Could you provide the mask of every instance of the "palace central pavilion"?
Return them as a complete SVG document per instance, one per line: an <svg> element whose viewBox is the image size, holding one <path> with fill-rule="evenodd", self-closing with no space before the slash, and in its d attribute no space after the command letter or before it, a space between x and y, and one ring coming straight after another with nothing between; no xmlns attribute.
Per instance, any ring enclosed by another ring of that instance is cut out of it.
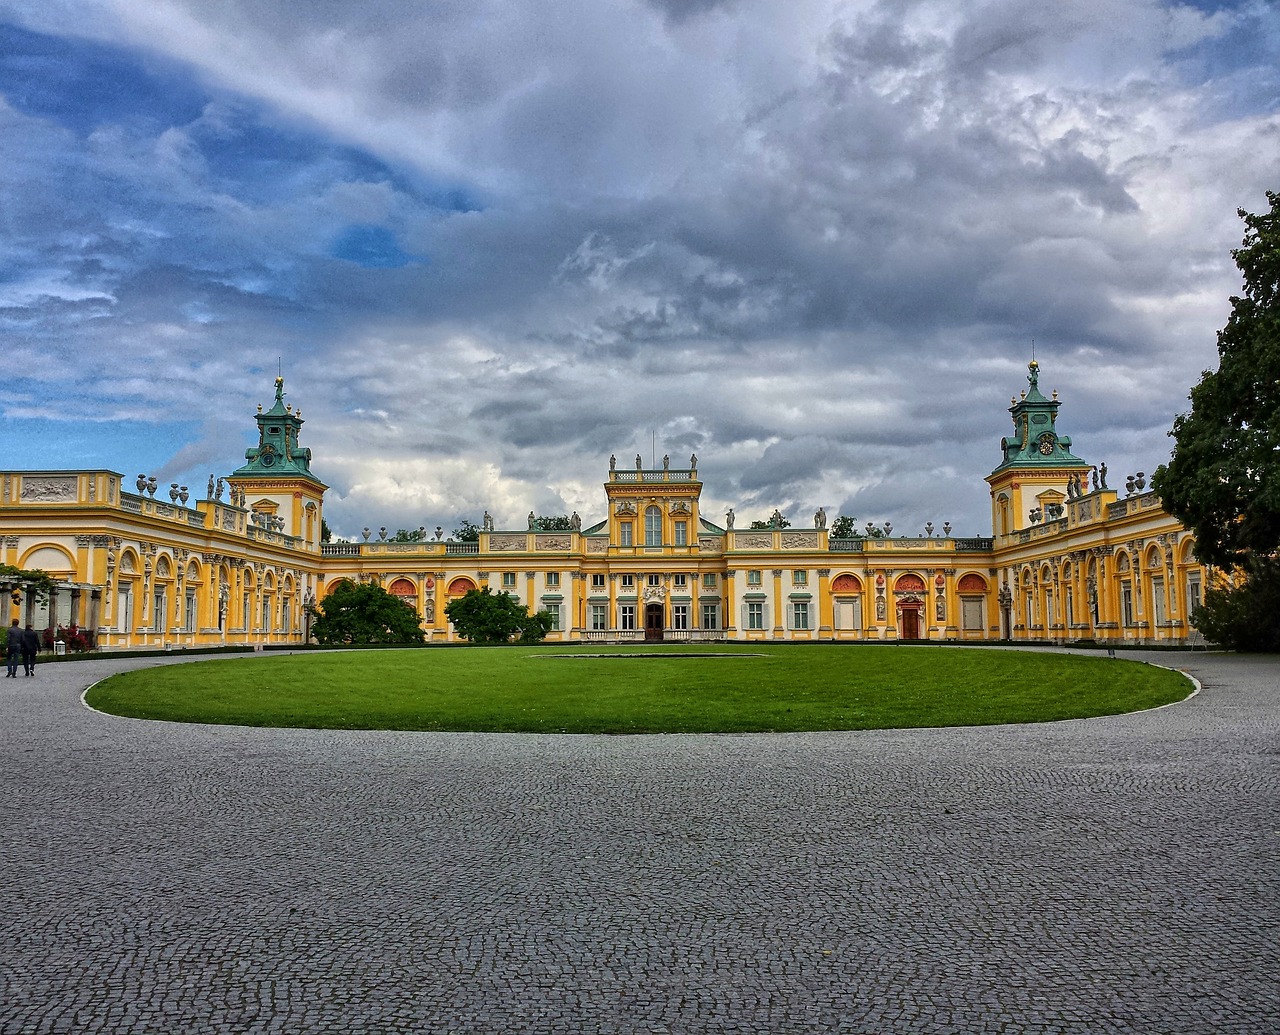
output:
<svg viewBox="0 0 1280 1035"><path fill-rule="evenodd" d="M696 456L684 467L622 469L610 461L603 521L559 531L494 529L487 517L478 541L321 543L324 484L311 471L311 451L299 445L302 416L283 400L283 379L276 379L274 404L256 415L260 441L223 485L210 480L205 499L191 501L177 485L157 499L155 482L102 470L4 472L0 516L4 563L47 572L58 586L47 602L11 583L13 615L42 628L85 634L103 650L302 644L308 637L310 607L341 581L375 581L415 608L432 643L456 639L444 613L449 599L486 585L553 615L551 641L712 640L989 640L1185 643L1198 637L1188 620L1201 598L1207 574L1191 555L1191 537L1148 491L1120 497L1100 470L1073 454L1070 439L1057 431L1058 400L1041 395L1033 361L1026 391L1009 407L1015 433L1001 440L1001 461L989 476L993 535L977 539L950 536L833 538L820 511L809 528L734 529L731 511L723 528L702 516Z"/></svg>

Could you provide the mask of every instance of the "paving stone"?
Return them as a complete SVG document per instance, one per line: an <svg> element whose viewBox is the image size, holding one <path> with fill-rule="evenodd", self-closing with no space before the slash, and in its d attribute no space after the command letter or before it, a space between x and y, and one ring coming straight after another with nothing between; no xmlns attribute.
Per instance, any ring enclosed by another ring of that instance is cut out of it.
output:
<svg viewBox="0 0 1280 1035"><path fill-rule="evenodd" d="M1150 655L1196 673L1206 689L1187 703L1137 715L996 728L779 735L592 737L267 730L141 722L99 715L79 704L83 687L111 672L169 660L112 658L50 666L0 693L0 1032L331 1032L766 1033L786 1032L1253 1033L1280 1030L1280 750L1280 661L1202 654Z"/></svg>

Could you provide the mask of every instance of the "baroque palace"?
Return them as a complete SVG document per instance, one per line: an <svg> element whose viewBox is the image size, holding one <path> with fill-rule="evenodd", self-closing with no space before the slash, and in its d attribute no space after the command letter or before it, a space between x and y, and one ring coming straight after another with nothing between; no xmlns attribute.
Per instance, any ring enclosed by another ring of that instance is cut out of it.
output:
<svg viewBox="0 0 1280 1035"><path fill-rule="evenodd" d="M310 471L311 452L299 444L302 416L283 400L283 379L276 378L274 405L256 415L260 441L224 485L211 478L203 501L176 485L156 499L156 482L140 476L131 487L121 475L108 471L4 471L0 521L4 564L46 571L57 584L48 602L11 583L12 616L63 637L82 630L103 650L183 648L224 645L300 645L308 640L311 606L341 581L375 581L416 609L432 643L455 640L444 605L472 588L491 586L555 617L549 641L830 640L983 640L1179 644L1199 639L1190 622L1208 575L1191 555L1191 537L1148 491L1121 495L1106 485L1106 471L1078 458L1056 426L1059 400L1041 395L1033 360L1026 390L1009 407L1015 434L1001 440L1002 460L988 477L993 519L992 537L899 537L833 538L820 510L809 528L781 527L734 529L731 510L724 528L702 517L696 456L684 467L622 469L610 460L604 520L563 531L495 530L487 515L478 541L321 543L324 484Z"/></svg>

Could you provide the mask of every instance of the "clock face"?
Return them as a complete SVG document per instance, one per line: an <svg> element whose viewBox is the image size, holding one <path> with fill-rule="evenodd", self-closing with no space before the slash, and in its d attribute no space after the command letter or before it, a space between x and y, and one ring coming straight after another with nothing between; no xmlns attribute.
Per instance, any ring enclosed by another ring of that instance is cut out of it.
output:
<svg viewBox="0 0 1280 1035"><path fill-rule="evenodd" d="M271 451L264 450L260 456L260 460L263 466L269 467L275 464L275 454Z"/></svg>
<svg viewBox="0 0 1280 1035"><path fill-rule="evenodd" d="M1039 444L1039 452L1046 456L1051 455L1054 449L1054 442L1051 436L1046 435L1041 438Z"/></svg>

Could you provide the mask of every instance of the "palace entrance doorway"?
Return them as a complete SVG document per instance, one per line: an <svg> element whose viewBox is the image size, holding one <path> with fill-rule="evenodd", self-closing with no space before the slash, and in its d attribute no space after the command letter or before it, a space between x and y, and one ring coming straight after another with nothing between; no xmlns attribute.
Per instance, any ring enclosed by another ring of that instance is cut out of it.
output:
<svg viewBox="0 0 1280 1035"><path fill-rule="evenodd" d="M922 605L918 603L905 602L901 605L899 631L899 638L911 640L920 639Z"/></svg>
<svg viewBox="0 0 1280 1035"><path fill-rule="evenodd" d="M664 637L663 605L659 603L650 603L645 606L644 619L645 642L661 642Z"/></svg>

